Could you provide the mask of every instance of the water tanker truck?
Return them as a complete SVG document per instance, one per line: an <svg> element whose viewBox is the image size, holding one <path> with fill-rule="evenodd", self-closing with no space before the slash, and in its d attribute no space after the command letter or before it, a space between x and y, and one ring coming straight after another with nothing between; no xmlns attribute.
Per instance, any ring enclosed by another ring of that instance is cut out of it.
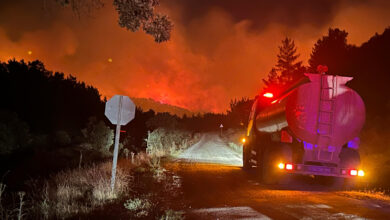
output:
<svg viewBox="0 0 390 220"><path fill-rule="evenodd" d="M324 73L316 74L306 73L304 78L278 95L267 93L257 96L251 110L243 153L243 168L247 170L257 170L265 183L287 183L292 175L299 174L328 179L334 184L340 186L346 184L351 184L358 178L365 175L360 166L359 143L359 135L365 120L365 106L361 98L356 92L345 85L352 77L329 75Z"/></svg>

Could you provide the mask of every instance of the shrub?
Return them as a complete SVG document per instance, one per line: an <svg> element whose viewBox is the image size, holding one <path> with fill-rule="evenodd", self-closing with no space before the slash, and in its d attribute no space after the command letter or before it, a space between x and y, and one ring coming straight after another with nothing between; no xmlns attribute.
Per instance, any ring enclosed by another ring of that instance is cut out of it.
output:
<svg viewBox="0 0 390 220"><path fill-rule="evenodd" d="M61 146L65 146L70 144L71 143L71 139L67 132L65 131L60 130L55 133L55 138L54 142L59 145Z"/></svg>
<svg viewBox="0 0 390 220"><path fill-rule="evenodd" d="M146 198L133 198L135 199L130 199L125 202L124 205L125 208L134 213L135 216L139 218L142 217L148 216L151 208L152 206L150 201Z"/></svg>
<svg viewBox="0 0 390 220"><path fill-rule="evenodd" d="M106 125L103 121L97 121L95 117L90 117L86 128L82 129L82 133L87 143L84 147L95 149L105 154L110 154L110 147L113 145L114 141L114 131L107 126Z"/></svg>
<svg viewBox="0 0 390 220"><path fill-rule="evenodd" d="M186 149L191 146L195 143L201 138L199 134L192 135L192 133L187 131L182 130L178 130L159 128L152 132L148 132L148 136L146 140L147 146L146 152L150 155L159 157L168 156L176 156Z"/></svg>
<svg viewBox="0 0 390 220"><path fill-rule="evenodd" d="M0 110L0 155L5 155L10 154L16 151L28 146L31 141L31 137L29 131L28 125L26 123L19 119L16 113L2 112Z"/></svg>
<svg viewBox="0 0 390 220"><path fill-rule="evenodd" d="M184 219L184 212L182 211L176 211L169 209L167 210L166 210L163 216L161 216L160 220L180 220Z"/></svg>

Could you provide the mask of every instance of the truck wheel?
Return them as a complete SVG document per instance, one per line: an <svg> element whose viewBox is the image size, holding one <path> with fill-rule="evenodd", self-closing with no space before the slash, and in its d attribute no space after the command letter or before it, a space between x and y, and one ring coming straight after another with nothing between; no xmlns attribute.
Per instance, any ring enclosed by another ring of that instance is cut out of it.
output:
<svg viewBox="0 0 390 220"><path fill-rule="evenodd" d="M261 174L261 179L263 183L268 184L277 184L279 181L279 177L280 176L276 175L275 168L273 165L274 158L273 153L268 150L270 149L266 149L262 156L261 165L260 164Z"/></svg>
<svg viewBox="0 0 390 220"><path fill-rule="evenodd" d="M252 166L250 161L251 157L250 154L251 148L249 144L247 144L243 146L243 169L246 170L251 170Z"/></svg>
<svg viewBox="0 0 390 220"><path fill-rule="evenodd" d="M340 166L345 168L353 168L357 169L360 164L360 155L358 151L357 150L346 147L343 147L339 155L340 161Z"/></svg>

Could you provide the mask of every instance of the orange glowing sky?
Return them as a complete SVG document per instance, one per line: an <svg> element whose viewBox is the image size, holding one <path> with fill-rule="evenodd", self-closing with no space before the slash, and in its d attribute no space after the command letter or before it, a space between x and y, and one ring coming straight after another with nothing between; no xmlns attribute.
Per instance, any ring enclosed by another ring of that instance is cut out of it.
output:
<svg viewBox="0 0 390 220"><path fill-rule="evenodd" d="M344 0L315 1L301 0L291 1L283 0L277 1L187 0L161 0L162 4L159 8L171 17L175 26L169 43L156 44L150 36L141 32L133 33L119 27L117 23L117 16L111 1L107 1L104 8L93 11L91 15L78 18L69 10L53 6L43 11L41 1L31 0L14 1L2 0L0 4L0 61L6 61L12 58L30 60L38 59L43 61L48 69L74 75L79 79L98 88L102 95L109 97L115 94L123 94L132 97L152 98L158 101L198 111L224 112L232 98L253 97L259 91L262 85L261 81L275 63L279 42L286 36L294 39L302 59L306 64L312 48L317 39L326 34L329 27L338 27L349 32L349 43L358 45L366 41L377 32L380 33L390 25L390 2L385 0L360 1Z"/></svg>

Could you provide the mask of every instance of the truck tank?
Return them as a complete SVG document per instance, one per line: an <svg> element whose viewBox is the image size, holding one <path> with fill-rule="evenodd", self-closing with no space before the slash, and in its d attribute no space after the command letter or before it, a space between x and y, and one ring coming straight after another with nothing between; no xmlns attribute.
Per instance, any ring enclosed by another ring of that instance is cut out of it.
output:
<svg viewBox="0 0 390 220"><path fill-rule="evenodd" d="M287 127L289 131L298 141L304 142L304 157L304 161L322 161L338 163L341 147L349 141L357 137L363 126L365 119L365 108L363 100L356 92L345 85L352 77L337 76L321 74L311 74L307 73L308 83L302 83L280 98L272 102L274 103L259 112L256 117L256 127L259 132L277 132Z"/></svg>

